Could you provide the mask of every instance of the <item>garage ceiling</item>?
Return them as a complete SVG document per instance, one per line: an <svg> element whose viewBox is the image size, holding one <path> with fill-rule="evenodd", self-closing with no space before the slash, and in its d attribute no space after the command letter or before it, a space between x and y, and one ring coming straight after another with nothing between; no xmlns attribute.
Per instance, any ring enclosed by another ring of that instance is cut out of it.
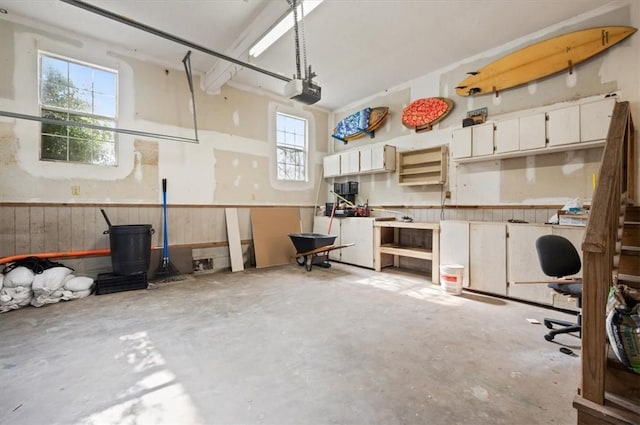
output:
<svg viewBox="0 0 640 425"><path fill-rule="evenodd" d="M316 105L334 110L487 50L610 3L602 0L326 0L304 20L308 62L318 75L315 80L322 88L322 100ZM89 3L245 62L249 61L247 48L289 9L285 0L90 0ZM9 13L0 15L0 23L4 20L45 23L90 37L108 41L167 66L181 67L187 47L124 25L56 0L0 0L0 6ZM192 57L193 72L204 75L204 84L210 93L230 77L233 83L283 94L284 81L247 69L239 69L215 57L194 51ZM250 62L261 68L289 77L295 73L294 32L290 31L263 54Z"/></svg>

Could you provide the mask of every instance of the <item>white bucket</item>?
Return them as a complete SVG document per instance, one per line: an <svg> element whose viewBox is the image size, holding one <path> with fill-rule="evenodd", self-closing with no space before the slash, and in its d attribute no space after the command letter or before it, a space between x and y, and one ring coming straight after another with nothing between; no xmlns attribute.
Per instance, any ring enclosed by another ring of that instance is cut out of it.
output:
<svg viewBox="0 0 640 425"><path fill-rule="evenodd" d="M451 265L440 265L440 281L442 289L446 292L455 295L462 295L462 290L463 278L464 266L455 264Z"/></svg>

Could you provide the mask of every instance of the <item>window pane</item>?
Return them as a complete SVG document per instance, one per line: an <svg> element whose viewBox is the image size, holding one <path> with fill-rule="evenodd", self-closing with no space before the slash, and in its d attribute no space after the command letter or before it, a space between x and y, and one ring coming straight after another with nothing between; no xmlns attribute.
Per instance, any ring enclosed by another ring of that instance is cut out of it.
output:
<svg viewBox="0 0 640 425"><path fill-rule="evenodd" d="M75 90L75 92L70 100L71 104L69 105L70 109L80 112L92 113L93 109L92 102L93 104L92 96L92 92L84 90Z"/></svg>
<svg viewBox="0 0 640 425"><path fill-rule="evenodd" d="M92 153L93 149L91 141L87 140L77 139L69 139L69 161L75 162L92 163Z"/></svg>
<svg viewBox="0 0 640 425"><path fill-rule="evenodd" d="M40 92L41 103L44 105L65 108L68 106L69 91L69 87L58 80L47 80L42 82Z"/></svg>
<svg viewBox="0 0 640 425"><path fill-rule="evenodd" d="M41 58L41 70L43 77L42 79L50 79L52 75L57 79L63 80L66 86L68 83L68 62L60 59L43 55Z"/></svg>
<svg viewBox="0 0 640 425"><path fill-rule="evenodd" d="M94 163L104 165L116 165L115 143L101 143L97 149L96 155L94 158Z"/></svg>
<svg viewBox="0 0 640 425"><path fill-rule="evenodd" d="M115 96L110 95L94 94L94 114L99 115L111 117L115 118L116 114L116 105Z"/></svg>
<svg viewBox="0 0 640 425"><path fill-rule="evenodd" d="M97 93L103 94L111 96L115 98L117 88L116 75L115 73L102 70L98 69L94 69L94 77L93 84L94 82L93 90Z"/></svg>
<svg viewBox="0 0 640 425"><path fill-rule="evenodd" d="M66 137L51 136L47 135L43 135L41 143L41 159L54 160L60 160L67 161L67 141Z"/></svg>
<svg viewBox="0 0 640 425"><path fill-rule="evenodd" d="M71 62L69 62L69 79L70 85L82 90L93 91L92 73L92 69L86 66Z"/></svg>
<svg viewBox="0 0 640 425"><path fill-rule="evenodd" d="M285 121L285 116L284 116L281 114L277 114L276 119L277 119L276 123L276 127L278 130L279 131L284 131Z"/></svg>
<svg viewBox="0 0 640 425"><path fill-rule="evenodd" d="M294 133L297 135L304 135L305 133L305 122L302 120L296 120L294 124Z"/></svg>
<svg viewBox="0 0 640 425"><path fill-rule="evenodd" d="M286 168L284 164L278 164L278 179L284 179L286 178L286 174L285 170Z"/></svg>
<svg viewBox="0 0 640 425"><path fill-rule="evenodd" d="M300 135L296 134L294 137L293 145L297 147L304 148L305 146L305 139L304 134Z"/></svg>

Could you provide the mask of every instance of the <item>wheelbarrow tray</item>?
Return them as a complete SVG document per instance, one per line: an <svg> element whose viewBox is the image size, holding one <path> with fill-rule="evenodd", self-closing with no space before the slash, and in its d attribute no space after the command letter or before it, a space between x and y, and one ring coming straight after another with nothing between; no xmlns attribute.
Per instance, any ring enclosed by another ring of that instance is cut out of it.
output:
<svg viewBox="0 0 640 425"><path fill-rule="evenodd" d="M289 234L289 236L296 249L297 253L301 253L308 252L321 247L332 245L337 237L337 235L331 235L316 233L295 233L293 234Z"/></svg>
<svg viewBox="0 0 640 425"><path fill-rule="evenodd" d="M319 247L309 251L301 252L296 253L295 257L297 263L301 266L305 266L307 271L311 271L313 264L321 264L328 263L328 253L334 250L349 247L355 245L355 243L347 243L349 244L337 245L333 244Z"/></svg>

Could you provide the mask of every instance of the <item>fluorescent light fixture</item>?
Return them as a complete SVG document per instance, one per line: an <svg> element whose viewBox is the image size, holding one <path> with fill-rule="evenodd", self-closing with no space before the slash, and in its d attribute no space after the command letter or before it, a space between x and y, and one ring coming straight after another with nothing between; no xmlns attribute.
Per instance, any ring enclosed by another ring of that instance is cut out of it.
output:
<svg viewBox="0 0 640 425"><path fill-rule="evenodd" d="M257 42L250 48L249 53L251 57L257 57L261 54L276 41L286 33L290 29L294 27L293 12L291 11L273 27ZM304 16L306 16L325 0L304 0ZM302 17L301 9L302 5L298 5L297 10L298 21L300 21Z"/></svg>

